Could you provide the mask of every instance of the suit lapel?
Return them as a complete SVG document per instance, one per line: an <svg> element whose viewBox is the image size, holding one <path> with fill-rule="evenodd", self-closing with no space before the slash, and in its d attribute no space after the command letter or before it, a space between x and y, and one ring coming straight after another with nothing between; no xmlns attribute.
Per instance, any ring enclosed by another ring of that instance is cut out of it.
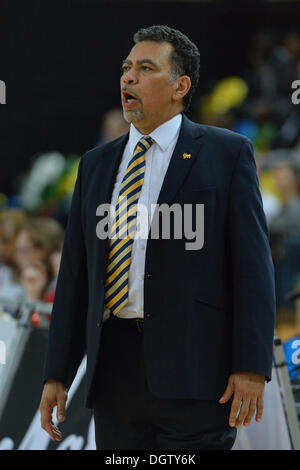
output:
<svg viewBox="0 0 300 470"><path fill-rule="evenodd" d="M101 169L100 173L101 175L99 183L100 193L99 198L102 202L110 204L114 185L116 178L118 170L127 141L128 141L129 133L128 133L119 139L108 146L102 158L102 162Z"/></svg>
<svg viewBox="0 0 300 470"><path fill-rule="evenodd" d="M201 143L202 132L201 128L183 115L183 119L181 128L177 143L170 161L168 169L165 176L157 202L158 205L163 203L170 204L179 190L195 162L198 157L202 142Z"/></svg>

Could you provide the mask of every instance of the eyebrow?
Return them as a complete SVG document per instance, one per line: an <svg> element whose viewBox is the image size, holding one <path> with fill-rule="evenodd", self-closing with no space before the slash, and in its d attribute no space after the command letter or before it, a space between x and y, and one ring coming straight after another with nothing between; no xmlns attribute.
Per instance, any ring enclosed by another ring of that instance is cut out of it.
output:
<svg viewBox="0 0 300 470"><path fill-rule="evenodd" d="M148 63L154 66L155 67L157 67L157 64L153 61L152 60L147 58L142 58L144 59L137 60L137 64L140 65L144 63ZM126 60L123 60L122 65L127 64L132 65L132 61L128 59L124 59Z"/></svg>

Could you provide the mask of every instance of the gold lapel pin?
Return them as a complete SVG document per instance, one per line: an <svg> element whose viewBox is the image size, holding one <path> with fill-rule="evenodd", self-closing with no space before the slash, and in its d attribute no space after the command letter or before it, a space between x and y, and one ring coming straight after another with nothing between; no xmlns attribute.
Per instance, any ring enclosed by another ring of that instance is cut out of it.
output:
<svg viewBox="0 0 300 470"><path fill-rule="evenodd" d="M186 158L190 159L191 158L191 154L183 153L183 159L187 159Z"/></svg>

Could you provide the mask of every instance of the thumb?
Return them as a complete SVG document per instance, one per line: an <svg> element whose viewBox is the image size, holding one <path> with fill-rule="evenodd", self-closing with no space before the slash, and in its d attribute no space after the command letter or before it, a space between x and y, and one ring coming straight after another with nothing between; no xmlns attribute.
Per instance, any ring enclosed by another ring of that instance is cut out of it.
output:
<svg viewBox="0 0 300 470"><path fill-rule="evenodd" d="M56 416L57 414L57 419L59 422L63 422L65 420L65 416L66 412L65 411L66 399L64 395L60 395L58 398L57 403L57 411Z"/></svg>
<svg viewBox="0 0 300 470"><path fill-rule="evenodd" d="M232 383L233 382L229 382L225 391L223 395L219 401L221 404L225 403L229 400L232 395L234 391L234 387Z"/></svg>

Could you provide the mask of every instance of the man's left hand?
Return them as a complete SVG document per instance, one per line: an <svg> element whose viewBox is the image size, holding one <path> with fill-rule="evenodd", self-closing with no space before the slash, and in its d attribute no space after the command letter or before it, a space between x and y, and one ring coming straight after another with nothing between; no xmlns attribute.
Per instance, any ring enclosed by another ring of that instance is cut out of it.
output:
<svg viewBox="0 0 300 470"><path fill-rule="evenodd" d="M248 426L256 410L256 420L257 422L261 421L263 410L263 403L265 380L265 376L259 374L244 372L240 372L232 375L229 378L227 387L223 395L219 401L220 405L226 403L234 393L229 420L229 426L239 428L244 424L244 426Z"/></svg>

